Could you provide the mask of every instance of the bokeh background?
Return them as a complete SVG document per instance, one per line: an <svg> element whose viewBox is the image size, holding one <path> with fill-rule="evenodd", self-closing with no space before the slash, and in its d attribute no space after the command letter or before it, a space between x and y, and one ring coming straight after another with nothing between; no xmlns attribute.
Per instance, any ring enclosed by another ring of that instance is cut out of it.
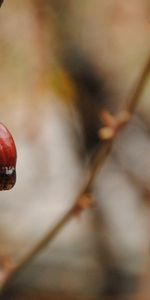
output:
<svg viewBox="0 0 150 300"><path fill-rule="evenodd" d="M65 0L28 0L24 1L14 0L5 0L0 11L0 120L9 127L15 139L18 151L17 174L17 182L15 188L9 192L1 192L0 199L0 256L9 255L18 260L36 243L49 228L55 224L63 214L71 205L84 179L84 172L83 165L78 163L78 150L75 145L71 130L72 126L80 126L77 118L74 125L69 109L69 104L74 94L74 88L68 75L63 69L58 58L64 51L68 51L70 45L75 44L92 65L103 80L106 93L107 104L113 112L117 112L125 104L133 90L150 52L150 0L144 0L123 1L117 0L106 1L92 0L81 1ZM87 211L80 217L73 220L61 233L52 244L43 251L20 275L13 284L8 299L23 299L29 295L30 299L38 299L38 294L43 299L59 298L72 299L99 299L101 289L104 279L102 267L103 255L99 241L99 231L105 240L105 234L96 219L98 209L94 207L94 211ZM150 177L150 87L148 80L134 120L116 143L117 168L108 165L102 181L102 195L104 200L110 198L114 201L114 213L120 220L125 213L128 221L131 193L140 203L143 214L133 216L136 225L144 219L147 224L146 230L150 227L148 223L150 191L149 187ZM150 295L145 279L142 297L139 291L135 299L148 300ZM129 205L126 211L117 207L121 197L129 200ZM145 249L145 241L149 242L148 232L141 231L140 243L144 242L140 249ZM111 232L112 240L116 233L123 235L130 231L131 224L125 228L125 232L117 229ZM71 141L65 138L69 131ZM137 245L131 234L132 244ZM135 237L139 227L135 226ZM111 183L115 173L115 181Z"/></svg>

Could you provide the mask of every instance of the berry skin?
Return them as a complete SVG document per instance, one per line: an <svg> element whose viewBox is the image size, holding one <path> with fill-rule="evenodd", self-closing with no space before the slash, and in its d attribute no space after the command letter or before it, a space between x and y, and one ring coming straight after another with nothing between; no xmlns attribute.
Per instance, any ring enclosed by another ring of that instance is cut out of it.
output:
<svg viewBox="0 0 150 300"><path fill-rule="evenodd" d="M4 190L8 190L12 188L15 184L16 180L16 167L17 153L15 143L11 134L7 128L1 123L0 124L0 191Z"/></svg>

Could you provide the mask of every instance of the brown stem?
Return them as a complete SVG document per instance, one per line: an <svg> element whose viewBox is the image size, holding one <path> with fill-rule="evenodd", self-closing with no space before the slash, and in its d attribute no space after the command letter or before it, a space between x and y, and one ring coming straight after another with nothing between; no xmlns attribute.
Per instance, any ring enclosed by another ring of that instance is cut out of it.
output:
<svg viewBox="0 0 150 300"><path fill-rule="evenodd" d="M91 186L94 180L98 170L102 167L103 163L107 157L110 152L111 148L111 144L110 142L108 143L104 143L106 144L102 147L102 151L98 151L97 155L95 157L89 176L85 185L82 189L79 195L75 201L75 202L68 212L67 211L64 215L53 228L48 231L45 235L32 249L26 256L22 258L19 262L9 273L4 279L4 280L1 284L1 290L4 290L9 284L16 275L34 258L37 254L41 252L41 250L47 246L47 244L51 242L64 227L70 221L71 221L78 211L78 205L79 201L83 195L89 193L90 189Z"/></svg>
<svg viewBox="0 0 150 300"><path fill-rule="evenodd" d="M88 178L83 189L82 189L70 210L64 214L64 215L53 228L49 230L47 234L43 237L41 241L37 243L29 253L19 261L19 262L14 268L5 278L1 286L1 290L4 290L19 273L41 250L56 237L68 222L72 220L77 210L79 201L83 195L90 192L93 183L97 174L101 169L106 159L110 153L112 148L113 143L115 138L113 140L103 141L102 145L98 148L92 163L91 166ZM143 89L146 80L149 73L150 65L150 56L148 62L145 67L143 72L138 81L134 92L132 96L128 102L125 108L132 116L140 99Z"/></svg>
<svg viewBox="0 0 150 300"><path fill-rule="evenodd" d="M143 90L145 86L146 81L148 78L148 77L150 70L150 57L149 57L147 62L144 68L142 75L142 77L140 73L139 79L138 79L132 96L131 96L127 102L127 105L126 109L132 116L138 104L142 94Z"/></svg>

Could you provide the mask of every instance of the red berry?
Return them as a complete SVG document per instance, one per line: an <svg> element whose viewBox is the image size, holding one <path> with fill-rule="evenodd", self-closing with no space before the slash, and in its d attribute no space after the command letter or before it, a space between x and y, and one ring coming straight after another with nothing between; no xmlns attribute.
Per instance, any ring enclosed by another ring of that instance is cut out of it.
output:
<svg viewBox="0 0 150 300"><path fill-rule="evenodd" d="M16 181L16 165L17 153L15 144L12 136L8 129L1 123L0 124L0 190L7 190L11 189L14 185Z"/></svg>

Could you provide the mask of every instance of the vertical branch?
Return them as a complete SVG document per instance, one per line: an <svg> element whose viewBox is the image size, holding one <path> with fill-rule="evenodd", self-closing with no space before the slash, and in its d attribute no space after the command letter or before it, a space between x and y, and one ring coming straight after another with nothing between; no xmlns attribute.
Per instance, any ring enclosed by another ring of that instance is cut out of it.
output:
<svg viewBox="0 0 150 300"><path fill-rule="evenodd" d="M139 80L137 80L136 86L132 96L131 97L127 102L127 105L126 110L132 115L133 115L136 108L138 104L145 85L147 79L150 71L150 58L148 58L148 62L146 64L145 68L144 68L142 76L139 77Z"/></svg>

